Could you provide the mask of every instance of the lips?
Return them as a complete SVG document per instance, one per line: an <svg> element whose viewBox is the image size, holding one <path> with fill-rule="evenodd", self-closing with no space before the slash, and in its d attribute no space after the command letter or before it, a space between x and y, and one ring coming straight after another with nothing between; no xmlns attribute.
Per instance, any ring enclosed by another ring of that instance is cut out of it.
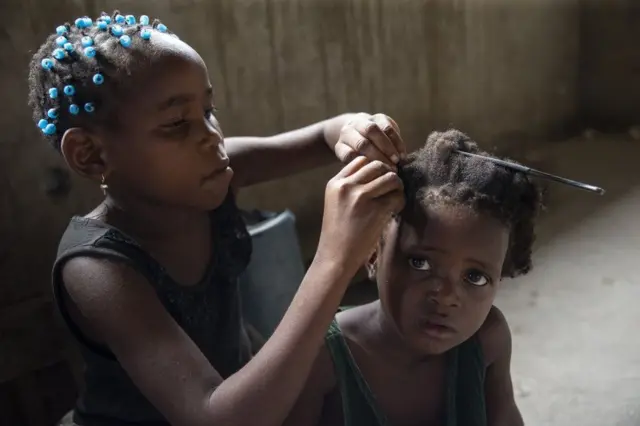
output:
<svg viewBox="0 0 640 426"><path fill-rule="evenodd" d="M204 177L205 180L209 179L225 171L229 166L230 162L227 156L226 158L221 159L221 164L215 169Z"/></svg>
<svg viewBox="0 0 640 426"><path fill-rule="evenodd" d="M455 334L455 328L453 327L447 322L440 318L427 318L420 322L420 328L422 332L434 338L440 339L448 337Z"/></svg>

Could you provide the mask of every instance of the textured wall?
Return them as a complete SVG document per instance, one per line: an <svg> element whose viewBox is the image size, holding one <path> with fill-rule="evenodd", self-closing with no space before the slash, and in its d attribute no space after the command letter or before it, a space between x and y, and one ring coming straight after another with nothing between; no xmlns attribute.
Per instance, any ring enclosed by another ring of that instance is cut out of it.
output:
<svg viewBox="0 0 640 426"><path fill-rule="evenodd" d="M57 168L63 163L39 137L26 106L26 68L31 53L58 24L81 15L119 8L124 12L158 17L200 52L209 66L217 93L222 125L227 134L267 134L315 121L344 111L384 111L397 119L409 144L418 147L430 130L451 125L461 128L479 140L492 143L507 140L516 145L521 138L550 136L577 117L578 18L577 0L522 2L506 0L303 0L196 0L76 1L68 0L19 2L12 0L0 3L3 25L0 29L0 88L5 109L0 116L0 308L48 294L49 272L57 241L71 214L85 211L98 201L99 190L73 178L71 195L62 198L47 195L62 183ZM322 189L335 168L329 168L249 189L240 194L243 206L275 209L290 208L297 214L305 254L312 254L321 213ZM32 312L45 306L45 299L36 307L12 310L11 321L0 312L0 328L22 321L15 312L21 312L37 328ZM31 353L32 343L13 342L16 353ZM10 358L27 366L44 361Z"/></svg>
<svg viewBox="0 0 640 426"><path fill-rule="evenodd" d="M640 40L640 2L636 0L581 0L580 38L581 42L580 61L580 98L581 112L587 124L602 130L619 130L632 125L640 125L640 49L638 44Z"/></svg>

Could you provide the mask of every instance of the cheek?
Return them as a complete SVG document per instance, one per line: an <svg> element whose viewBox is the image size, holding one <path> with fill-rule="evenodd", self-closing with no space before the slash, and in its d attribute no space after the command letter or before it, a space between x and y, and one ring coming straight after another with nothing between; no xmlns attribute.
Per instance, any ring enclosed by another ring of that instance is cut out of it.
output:
<svg viewBox="0 0 640 426"><path fill-rule="evenodd" d="M405 330L413 324L420 312L420 306L421 302L424 298L424 290L418 285L411 285L408 277L396 268L395 275L386 275L384 269L378 272L378 285L380 302L387 315L391 318L400 331Z"/></svg>
<svg viewBox="0 0 640 426"><path fill-rule="evenodd" d="M465 326L468 330L467 334L471 335L477 331L484 322L495 300L497 290L497 286L491 286L476 292L477 289L470 289L464 297L462 305L462 311L464 314L464 320Z"/></svg>

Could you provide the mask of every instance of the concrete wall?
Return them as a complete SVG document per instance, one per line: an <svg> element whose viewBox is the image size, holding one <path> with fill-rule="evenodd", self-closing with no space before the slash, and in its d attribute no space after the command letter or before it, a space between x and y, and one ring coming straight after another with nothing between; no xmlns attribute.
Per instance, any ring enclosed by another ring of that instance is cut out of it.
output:
<svg viewBox="0 0 640 426"><path fill-rule="evenodd" d="M343 111L384 111L398 120L408 143L417 148L432 129L457 126L488 145L506 141L513 145L528 138L552 136L577 118L578 0L522 2L507 0L304 0L185 0L87 1L59 0L55 1L2 2L0 90L5 108L0 116L0 309L43 296L37 307L13 310L11 322L0 315L0 328L23 320L14 315L19 311L37 327L31 312L44 306L49 293L49 271L59 237L71 214L84 212L99 200L99 189L73 178L71 192L65 196L52 196L50 191L64 183L59 172L62 162L40 138L26 106L26 69L31 53L58 24L84 14L95 16L101 11L119 8L124 12L159 17L182 38L199 50L209 65L218 96L222 126L227 134L268 134L302 125ZM322 209L322 192L326 181L337 169L329 167L291 179L253 187L241 193L242 206L275 209L291 208L297 215L305 255L312 255ZM31 353L32 343L12 343L15 353ZM45 361L15 358L27 369ZM47 324L45 314L37 324Z"/></svg>
<svg viewBox="0 0 640 426"><path fill-rule="evenodd" d="M580 59L580 81L579 85L581 112L586 124L601 130L620 130L640 123L640 2L636 0L581 0L580 38L581 42Z"/></svg>

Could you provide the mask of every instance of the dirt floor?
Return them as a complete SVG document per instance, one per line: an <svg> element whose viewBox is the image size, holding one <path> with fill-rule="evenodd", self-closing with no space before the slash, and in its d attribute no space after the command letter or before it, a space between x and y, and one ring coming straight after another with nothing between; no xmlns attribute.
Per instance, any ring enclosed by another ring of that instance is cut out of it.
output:
<svg viewBox="0 0 640 426"><path fill-rule="evenodd" d="M534 258L535 268L529 275L504 283L496 303L508 318L513 334L513 352L512 369L517 399L527 425L640 426L640 311L636 304L640 299L640 200L640 141L627 136L619 137L596 136L593 140L583 138L561 143L544 155L552 160L551 169L566 176L596 184L608 190L604 197L553 185L548 210L542 219L539 242Z"/></svg>

